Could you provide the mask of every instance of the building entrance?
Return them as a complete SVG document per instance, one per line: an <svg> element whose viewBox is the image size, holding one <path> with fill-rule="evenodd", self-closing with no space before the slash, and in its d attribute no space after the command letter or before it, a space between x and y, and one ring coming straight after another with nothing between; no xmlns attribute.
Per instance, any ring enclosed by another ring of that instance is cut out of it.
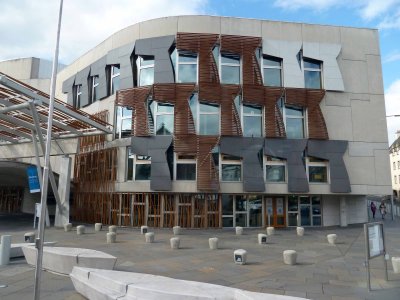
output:
<svg viewBox="0 0 400 300"><path fill-rule="evenodd" d="M278 227L286 227L286 211L285 198L283 197L267 197L266 200L266 222L267 226Z"/></svg>

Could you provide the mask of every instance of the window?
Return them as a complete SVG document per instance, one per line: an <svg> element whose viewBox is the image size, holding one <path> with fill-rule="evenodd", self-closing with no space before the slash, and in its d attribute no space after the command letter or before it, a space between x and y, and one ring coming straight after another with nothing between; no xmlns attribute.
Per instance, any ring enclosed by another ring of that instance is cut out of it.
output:
<svg viewBox="0 0 400 300"><path fill-rule="evenodd" d="M264 85L267 86L279 87L282 86L282 59L270 56L264 56L263 59L263 73Z"/></svg>
<svg viewBox="0 0 400 300"><path fill-rule="evenodd" d="M73 106L76 108L80 108L81 106L82 85L74 85L73 88Z"/></svg>
<svg viewBox="0 0 400 300"><path fill-rule="evenodd" d="M263 137L263 108L260 106L243 104L240 96L237 96L235 100L235 105L241 121L242 126L243 136L248 137Z"/></svg>
<svg viewBox="0 0 400 300"><path fill-rule="evenodd" d="M198 64L198 57L196 53L185 51L177 51L175 48L171 55L171 59L173 63L176 75L176 82L181 83L187 83L185 82L195 83L197 82L198 74L197 68Z"/></svg>
<svg viewBox="0 0 400 300"><path fill-rule="evenodd" d="M153 85L154 81L154 57L152 56L139 56L137 61L138 65L138 70L139 86Z"/></svg>
<svg viewBox="0 0 400 300"><path fill-rule="evenodd" d="M269 182L285 182L286 180L286 161L275 157L267 156L266 159L267 163L266 164L266 181Z"/></svg>
<svg viewBox="0 0 400 300"><path fill-rule="evenodd" d="M396 162L393 162L393 170L396 170Z"/></svg>
<svg viewBox="0 0 400 300"><path fill-rule="evenodd" d="M146 156L136 155L131 152L131 147L127 147L128 158L127 161L127 180L130 181L134 180L137 181L150 180L151 170L151 158L150 156Z"/></svg>
<svg viewBox="0 0 400 300"><path fill-rule="evenodd" d="M304 68L305 88L314 89L321 89L322 87L321 75L322 69L322 64L320 61L309 59L304 58L303 60Z"/></svg>
<svg viewBox="0 0 400 300"><path fill-rule="evenodd" d="M220 129L220 109L218 104L203 103L199 102L197 94L193 94L189 101L190 108L192 113L196 130L199 135L219 135Z"/></svg>
<svg viewBox="0 0 400 300"><path fill-rule="evenodd" d="M397 177L398 176L394 175L394 183L397 184Z"/></svg>
<svg viewBox="0 0 400 300"><path fill-rule="evenodd" d="M287 138L295 139L299 139L306 138L305 110L301 107L298 107L286 105L285 106L283 98L280 101L280 107L281 111L284 121L285 125L285 129Z"/></svg>
<svg viewBox="0 0 400 300"><path fill-rule="evenodd" d="M98 100L98 96L97 89L99 85L99 76L97 75L90 77L90 99L89 97L90 101L89 105L90 104L95 102Z"/></svg>
<svg viewBox="0 0 400 300"><path fill-rule="evenodd" d="M196 180L196 163L195 156L191 155L177 155L176 158L176 172L174 172L176 175L176 180L192 180L190 181Z"/></svg>
<svg viewBox="0 0 400 300"><path fill-rule="evenodd" d="M130 136L132 131L132 109L128 107L125 107L117 106L116 117L116 122L115 126L116 130L115 133L115 138L122 138Z"/></svg>
<svg viewBox="0 0 400 300"><path fill-rule="evenodd" d="M316 183L327 183L328 181L328 162L324 160L316 158L310 157L308 158L307 159L307 166L309 182Z"/></svg>
<svg viewBox="0 0 400 300"><path fill-rule="evenodd" d="M242 167L241 158L239 157L227 155L222 155L221 166L221 180L224 181L234 181L234 182L243 180L242 179Z"/></svg>
<svg viewBox="0 0 400 300"><path fill-rule="evenodd" d="M240 56L235 54L221 53L220 65L221 83L226 84L240 84L241 80L240 71Z"/></svg>
<svg viewBox="0 0 400 300"><path fill-rule="evenodd" d="M109 88L110 93L108 94L115 94L115 92L119 89L120 75L120 66L118 65L111 65L109 71L110 69L110 76L109 74L110 82L110 90Z"/></svg>
<svg viewBox="0 0 400 300"><path fill-rule="evenodd" d="M322 226L322 200L320 196L314 196L310 197L308 196L304 196L288 195L288 226Z"/></svg>
<svg viewBox="0 0 400 300"><path fill-rule="evenodd" d="M156 101L149 100L149 107L151 127L155 126L155 135L172 135L174 127L174 107L172 104L164 103L160 103Z"/></svg>
<svg viewBox="0 0 400 300"><path fill-rule="evenodd" d="M398 169L400 169L400 161L398 161L397 166Z"/></svg>

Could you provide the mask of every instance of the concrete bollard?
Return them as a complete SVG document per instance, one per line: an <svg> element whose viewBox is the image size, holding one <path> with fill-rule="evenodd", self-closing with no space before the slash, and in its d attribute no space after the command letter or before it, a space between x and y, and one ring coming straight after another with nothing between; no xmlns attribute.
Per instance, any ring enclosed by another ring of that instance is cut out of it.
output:
<svg viewBox="0 0 400 300"><path fill-rule="evenodd" d="M64 231L67 232L71 231L72 229L72 224L71 223L68 223L64 224Z"/></svg>
<svg viewBox="0 0 400 300"><path fill-rule="evenodd" d="M303 236L305 231L304 227L297 227L296 229L298 237L299 236Z"/></svg>
<svg viewBox="0 0 400 300"><path fill-rule="evenodd" d="M259 233L258 236L258 243L261 244L266 244L267 242L267 235L262 233Z"/></svg>
<svg viewBox="0 0 400 300"><path fill-rule="evenodd" d="M116 241L116 233L114 232L109 232L106 234L107 242L108 244L113 243L117 242Z"/></svg>
<svg viewBox="0 0 400 300"><path fill-rule="evenodd" d="M174 226L173 229L173 234L176 235L180 235L181 233L181 227L179 226Z"/></svg>
<svg viewBox="0 0 400 300"><path fill-rule="evenodd" d="M235 229L236 231L236 235L242 235L243 233L243 227L238 226L237 225Z"/></svg>
<svg viewBox="0 0 400 300"><path fill-rule="evenodd" d="M286 250L284 251L283 252L283 260L285 264L290 265L295 265L297 260L297 252L294 250Z"/></svg>
<svg viewBox="0 0 400 300"><path fill-rule="evenodd" d="M179 249L180 242L180 238L178 237L174 237L170 239L170 243L171 249Z"/></svg>
<svg viewBox="0 0 400 300"><path fill-rule="evenodd" d="M24 241L27 243L34 243L35 241L35 233L33 232L28 232L24 234Z"/></svg>
<svg viewBox="0 0 400 300"><path fill-rule="evenodd" d="M11 245L11 235L2 235L1 238L0 243L1 241L0 248L0 266L9 264L10 259Z"/></svg>
<svg viewBox="0 0 400 300"><path fill-rule="evenodd" d="M212 250L214 250L218 249L218 243L219 239L216 237L212 237L214 238L209 238L209 248Z"/></svg>
<svg viewBox="0 0 400 300"><path fill-rule="evenodd" d="M267 227L266 231L267 229L267 235L270 236L274 235L275 234L275 230L274 227Z"/></svg>
<svg viewBox="0 0 400 300"><path fill-rule="evenodd" d="M84 225L80 225L76 227L77 233L77 235L81 235L85 234L85 227Z"/></svg>
<svg viewBox="0 0 400 300"><path fill-rule="evenodd" d="M95 223L95 231L98 232L102 230L102 223Z"/></svg>
<svg viewBox="0 0 400 300"><path fill-rule="evenodd" d="M246 264L247 258L247 251L243 249L238 249L234 251L234 260L235 264L243 265Z"/></svg>
<svg viewBox="0 0 400 300"><path fill-rule="evenodd" d="M328 243L332 245L336 244L337 236L336 234L328 234L327 237Z"/></svg>
<svg viewBox="0 0 400 300"><path fill-rule="evenodd" d="M148 232L148 226L141 226L141 234L144 235Z"/></svg>
<svg viewBox="0 0 400 300"><path fill-rule="evenodd" d="M146 233L145 234L145 239L146 243L153 243L154 241L154 236L155 238L154 232L148 232Z"/></svg>
<svg viewBox="0 0 400 300"><path fill-rule="evenodd" d="M392 257L391 262L392 260L392 265L394 273L400 273L400 257Z"/></svg>
<svg viewBox="0 0 400 300"><path fill-rule="evenodd" d="M117 226L116 225L112 225L108 227L109 231L109 232L113 232L116 233L117 231Z"/></svg>

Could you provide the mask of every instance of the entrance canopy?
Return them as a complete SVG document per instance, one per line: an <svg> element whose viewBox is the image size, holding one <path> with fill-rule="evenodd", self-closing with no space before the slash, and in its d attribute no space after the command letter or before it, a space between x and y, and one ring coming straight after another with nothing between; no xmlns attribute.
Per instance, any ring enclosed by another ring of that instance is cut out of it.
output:
<svg viewBox="0 0 400 300"><path fill-rule="evenodd" d="M46 135L49 109L49 95L38 90L5 74L0 72L0 146L28 142L32 142L32 133L34 132L43 137ZM52 139L71 138L89 135L108 134L112 133L110 124L75 108L55 98L52 133Z"/></svg>

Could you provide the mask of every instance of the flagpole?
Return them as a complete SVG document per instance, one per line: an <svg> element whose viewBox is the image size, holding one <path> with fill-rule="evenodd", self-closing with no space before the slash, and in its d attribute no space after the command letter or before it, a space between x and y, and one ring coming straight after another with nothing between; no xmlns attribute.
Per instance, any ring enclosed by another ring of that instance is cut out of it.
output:
<svg viewBox="0 0 400 300"><path fill-rule="evenodd" d="M49 107L48 120L47 133L45 155L45 164L44 168L41 192L41 212L39 221L38 236L36 240L37 255L36 260L34 295L34 300L40 300L40 290L42 270L43 249L45 225L46 211L47 204L48 184L49 175L50 157L51 147L52 127L54 104L56 81L58 63L59 47L60 34L63 4L63 0L60 0L60 4L58 22L56 45L54 55L52 69L52 73L50 91ZM37 134L41 134L39 131Z"/></svg>

